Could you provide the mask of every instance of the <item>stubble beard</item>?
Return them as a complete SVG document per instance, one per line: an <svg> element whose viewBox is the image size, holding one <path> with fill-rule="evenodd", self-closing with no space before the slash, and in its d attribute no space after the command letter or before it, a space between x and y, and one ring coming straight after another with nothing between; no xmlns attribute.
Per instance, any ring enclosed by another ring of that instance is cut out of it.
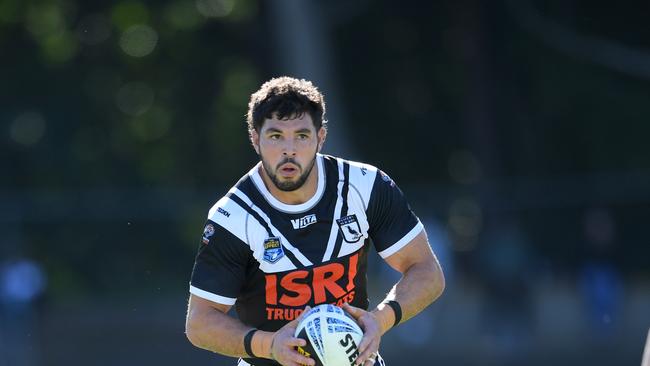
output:
<svg viewBox="0 0 650 366"><path fill-rule="evenodd" d="M276 170L272 169L269 163L265 160L261 154L260 155L264 169L264 170L275 186L277 188L282 191L287 192L294 191L302 187L308 178L315 164L316 158L316 154L307 167L299 177L296 181L286 180L288 181L280 181L280 180L275 173ZM291 163L295 165L300 168L302 168L294 159L290 158L285 158L278 164L276 169L282 165L287 163Z"/></svg>

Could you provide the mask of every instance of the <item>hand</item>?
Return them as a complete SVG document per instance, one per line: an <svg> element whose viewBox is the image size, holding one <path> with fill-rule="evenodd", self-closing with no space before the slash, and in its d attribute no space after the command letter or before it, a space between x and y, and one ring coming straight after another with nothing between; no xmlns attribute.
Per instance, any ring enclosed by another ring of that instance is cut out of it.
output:
<svg viewBox="0 0 650 366"><path fill-rule="evenodd" d="M306 341L300 338L295 338L294 336L297 325L303 317L306 312L310 310L310 306L307 306L299 317L288 323L277 331L275 333L272 338L270 352L271 358L284 366L300 366L304 365L311 366L315 366L315 361L311 358L302 355L294 348L298 346L304 347L306 345Z"/></svg>
<svg viewBox="0 0 650 366"><path fill-rule="evenodd" d="M357 322L364 331L364 335L358 348L359 354L355 362L356 365L370 366L374 365L379 346L381 339L381 333L378 320L375 315L372 313L345 303L342 308L349 313Z"/></svg>

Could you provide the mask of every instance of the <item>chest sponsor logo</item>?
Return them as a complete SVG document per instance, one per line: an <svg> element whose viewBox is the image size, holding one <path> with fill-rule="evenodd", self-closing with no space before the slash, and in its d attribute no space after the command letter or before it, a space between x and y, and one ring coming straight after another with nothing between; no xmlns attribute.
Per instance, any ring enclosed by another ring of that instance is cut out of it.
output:
<svg viewBox="0 0 650 366"><path fill-rule="evenodd" d="M352 214L354 215L349 215L336 220L339 227L339 230L343 237L346 242L351 243L355 243L359 241L363 237L360 226L357 219L356 215Z"/></svg>
<svg viewBox="0 0 650 366"><path fill-rule="evenodd" d="M263 245L264 249L263 260L271 263L275 263L283 257L284 253L283 248L278 237L270 237L264 241Z"/></svg>
<svg viewBox="0 0 650 366"><path fill-rule="evenodd" d="M266 315L268 320L292 320L297 317L305 306L327 303L331 303L340 306L346 302L351 303L355 297L355 280L357 275L359 258L359 251L349 257L338 262L331 262L317 266L280 273L273 273L265 274L265 291Z"/></svg>
<svg viewBox="0 0 650 366"><path fill-rule="evenodd" d="M292 219L291 222L294 229L301 229L306 227L317 222L317 220L315 214L311 214L298 219Z"/></svg>
<svg viewBox="0 0 650 366"><path fill-rule="evenodd" d="M203 244L208 244L211 236L215 233L215 229L213 225L211 224L207 224L204 229L202 240Z"/></svg>

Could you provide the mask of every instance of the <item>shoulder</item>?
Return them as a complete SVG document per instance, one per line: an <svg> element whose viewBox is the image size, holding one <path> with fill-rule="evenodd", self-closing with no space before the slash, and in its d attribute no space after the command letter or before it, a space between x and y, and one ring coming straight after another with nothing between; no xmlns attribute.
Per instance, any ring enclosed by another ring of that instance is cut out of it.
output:
<svg viewBox="0 0 650 366"><path fill-rule="evenodd" d="M208 211L207 219L215 223L238 238L243 242L247 243L247 235L246 230L249 214L245 206L247 204L237 197L237 193L239 190L236 185L235 187L231 188L227 194L219 199Z"/></svg>
<svg viewBox="0 0 650 366"><path fill-rule="evenodd" d="M381 175L381 170L375 166L371 164L335 157L329 157L336 165L339 170L340 182L346 177L352 194L358 196L362 201L366 208L373 191L377 177Z"/></svg>
<svg viewBox="0 0 650 366"><path fill-rule="evenodd" d="M338 169L343 173L348 175L350 183L357 185L373 185L377 172L380 171L377 167L367 163L354 161L328 155L324 155L325 161L329 164L332 169Z"/></svg>

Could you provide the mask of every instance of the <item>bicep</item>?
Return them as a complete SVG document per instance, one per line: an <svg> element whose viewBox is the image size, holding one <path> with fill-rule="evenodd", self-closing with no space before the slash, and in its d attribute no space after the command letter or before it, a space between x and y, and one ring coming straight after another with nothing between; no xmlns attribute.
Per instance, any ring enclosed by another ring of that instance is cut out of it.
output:
<svg viewBox="0 0 650 366"><path fill-rule="evenodd" d="M233 337L233 335L240 334L243 326L240 322L227 314L231 306L211 301L195 295L190 295L185 328L186 335L190 342L197 347L229 355L235 355L239 346L238 336Z"/></svg>
<svg viewBox="0 0 650 366"><path fill-rule="evenodd" d="M409 268L415 264L426 264L437 265L437 262L428 241L424 228L420 233L413 238L410 242L396 252L384 259L391 267L401 273L406 272Z"/></svg>
<svg viewBox="0 0 650 366"><path fill-rule="evenodd" d="M190 293L190 297L188 303L188 308L186 316L186 332L188 333L188 337L195 336L202 333L201 331L206 325L212 323L209 321L215 317L226 316L231 307L231 305L220 304L200 297Z"/></svg>
<svg viewBox="0 0 650 366"><path fill-rule="evenodd" d="M190 293L188 308L188 318L194 314L203 314L212 312L216 310L221 312L225 314L228 313L232 306L211 301L200 297Z"/></svg>

